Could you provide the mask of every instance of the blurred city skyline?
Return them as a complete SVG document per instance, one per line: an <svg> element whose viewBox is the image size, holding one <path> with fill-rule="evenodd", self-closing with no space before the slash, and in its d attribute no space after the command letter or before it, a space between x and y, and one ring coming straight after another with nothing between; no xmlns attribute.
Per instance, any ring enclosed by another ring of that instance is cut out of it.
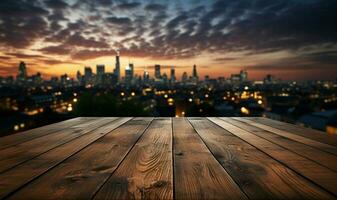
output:
<svg viewBox="0 0 337 200"><path fill-rule="evenodd" d="M194 64L198 66L198 72L201 80L206 74L212 78L227 77L244 69L248 71L250 80L261 80L268 74L272 74L284 80L335 80L337 72L337 26L336 1L322 0L289 0L267 1L261 0L215 1L192 0L175 2L138 0L127 1L113 0L85 1L69 0L44 0L32 1L20 0L16 1L4 0L0 2L0 72L1 76L16 75L19 61L23 61L27 64L28 74L42 73L44 78L66 74L74 78L78 69L84 74L84 66L90 66L95 70L97 65L104 64L106 72L112 72L115 66L116 49L121 50L121 75L124 75L124 68L133 62L135 73L142 76L145 66L151 74L155 64L160 64L168 75L171 67L175 68L179 80L183 72L192 73L191 69Z"/></svg>

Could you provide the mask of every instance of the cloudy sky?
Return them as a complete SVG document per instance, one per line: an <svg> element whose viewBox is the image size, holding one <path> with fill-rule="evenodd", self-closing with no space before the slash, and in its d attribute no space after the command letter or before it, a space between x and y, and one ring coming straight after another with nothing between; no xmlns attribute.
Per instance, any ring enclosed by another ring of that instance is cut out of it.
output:
<svg viewBox="0 0 337 200"><path fill-rule="evenodd" d="M247 69L251 79L260 79L269 73L286 80L337 79L337 0L175 0L169 1L163 0L0 0L0 76L16 74L19 60L27 62L29 74L40 72L46 77L67 73L73 76L78 69L83 73L83 66L90 66L95 69L96 64L105 64L108 72L113 70L115 50L120 49L123 70L129 61L134 63L137 73L141 74L145 67L151 68L156 63L166 66L175 66L178 76L184 71L191 73L193 64L197 64L200 75L223 76L227 77L232 73L237 72L241 69Z"/></svg>

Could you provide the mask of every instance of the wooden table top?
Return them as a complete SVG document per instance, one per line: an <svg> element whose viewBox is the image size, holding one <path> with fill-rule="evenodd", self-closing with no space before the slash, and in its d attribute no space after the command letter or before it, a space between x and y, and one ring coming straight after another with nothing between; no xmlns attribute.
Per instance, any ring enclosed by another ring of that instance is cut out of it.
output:
<svg viewBox="0 0 337 200"><path fill-rule="evenodd" d="M0 199L199 199L337 199L337 137L318 131L264 118L124 118L110 117L98 118L77 118L0 138Z"/></svg>

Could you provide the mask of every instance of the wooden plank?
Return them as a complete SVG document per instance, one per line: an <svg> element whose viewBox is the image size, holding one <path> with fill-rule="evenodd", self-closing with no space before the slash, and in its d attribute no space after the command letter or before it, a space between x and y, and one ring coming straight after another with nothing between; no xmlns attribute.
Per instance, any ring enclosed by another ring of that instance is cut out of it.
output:
<svg viewBox="0 0 337 200"><path fill-rule="evenodd" d="M257 123L253 121L246 118L245 119L239 118L233 118L244 122L249 123L249 124L257 127L284 137L286 137L292 140L308 145L318 149L332 154L337 155L337 147L323 143L298 135L282 130L269 126L263 124Z"/></svg>
<svg viewBox="0 0 337 200"><path fill-rule="evenodd" d="M213 156L195 131L186 118L173 118L174 166L174 176L175 198L178 199L246 199L246 196Z"/></svg>
<svg viewBox="0 0 337 200"><path fill-rule="evenodd" d="M10 196L9 199L90 199L111 174L117 167L144 132L152 120L152 118L135 118L119 127L72 156L54 168L41 176L18 191Z"/></svg>
<svg viewBox="0 0 337 200"><path fill-rule="evenodd" d="M198 133L216 158L250 199L320 199L333 198L332 196L323 190L285 166L273 159L256 148L215 124L204 118L188 118Z"/></svg>
<svg viewBox="0 0 337 200"><path fill-rule="evenodd" d="M263 138L273 143L281 146L299 155L307 158L336 172L337 172L337 156L320 150L304 144L298 142L282 136L277 135L273 133L257 127L253 126L248 123L244 122L239 119L235 119L225 118L225 121L245 130L250 132L253 134Z"/></svg>
<svg viewBox="0 0 337 200"><path fill-rule="evenodd" d="M172 148L172 130L171 119L167 118L156 118L141 138L130 152L125 159L103 186L96 195L94 199L173 199Z"/></svg>
<svg viewBox="0 0 337 200"><path fill-rule="evenodd" d="M35 179L44 173L56 166L63 161L92 143L110 132L131 119L132 118L120 118L100 127L90 132L59 147L51 150L14 168L4 173L0 174L0 199L4 198L26 184Z"/></svg>
<svg viewBox="0 0 337 200"><path fill-rule="evenodd" d="M25 142L33 139L39 137L59 131L69 127L73 126L93 120L93 118L88 118L78 117L80 118L75 118L57 123L52 124L45 126L33 129L18 133L10 135L4 137L0 137L0 150L7 148L11 146L14 146L23 142Z"/></svg>
<svg viewBox="0 0 337 200"><path fill-rule="evenodd" d="M235 135L239 137L243 140L257 148L281 163L285 165L289 168L295 171L318 185L323 188L337 196L337 187L335 187L337 183L337 173L310 160L292 152L269 141L259 137L249 132L235 126L220 119L216 118L207 118L209 119L223 128ZM307 186L305 184L299 187ZM259 162L258 160L254 162Z"/></svg>
<svg viewBox="0 0 337 200"><path fill-rule="evenodd" d="M78 125L53 134L43 136L8 148L4 149L0 151L0 173L10 169L43 153L66 143L91 131L95 129L116 119L117 118L97 118L96 120L83 124Z"/></svg>
<svg viewBox="0 0 337 200"><path fill-rule="evenodd" d="M332 145L337 146L337 135L331 134L327 134L326 132L315 130L311 128L304 127L297 125L292 124L274 120L263 117L255 117L251 118L247 118L256 122L282 130L295 134L308 138L324 143Z"/></svg>

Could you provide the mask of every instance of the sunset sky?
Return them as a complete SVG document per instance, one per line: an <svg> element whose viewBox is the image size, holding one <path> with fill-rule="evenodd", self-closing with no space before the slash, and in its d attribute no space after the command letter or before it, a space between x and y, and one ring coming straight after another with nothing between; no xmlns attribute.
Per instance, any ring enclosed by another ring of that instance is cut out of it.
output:
<svg viewBox="0 0 337 200"><path fill-rule="evenodd" d="M19 61L26 62L29 74L40 72L47 78L53 75L68 74L73 76L79 70L83 73L84 66L91 66L95 72L97 64L105 64L107 73L113 71L115 59L115 50L119 48L121 55L122 71L129 61L135 64L137 74L141 74L146 66L149 70L155 64L166 66L175 66L179 79L183 71L192 72L192 65L197 64L200 77L207 74L213 77L223 76L227 77L232 73L236 73L242 69L248 69L250 79L260 79L267 74L273 74L285 80L337 79L337 0L221 0L217 1L207 0L132 0L128 1L112 0L0 0L0 76L14 75L17 73Z"/></svg>

